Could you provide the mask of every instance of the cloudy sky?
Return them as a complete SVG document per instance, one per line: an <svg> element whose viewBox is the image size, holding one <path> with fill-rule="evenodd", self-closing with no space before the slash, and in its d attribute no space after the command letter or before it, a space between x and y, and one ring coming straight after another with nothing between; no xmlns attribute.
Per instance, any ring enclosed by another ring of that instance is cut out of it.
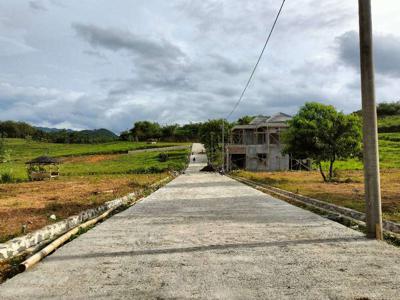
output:
<svg viewBox="0 0 400 300"><path fill-rule="evenodd" d="M117 132L131 127L134 121L147 119L165 123L183 123L223 117L227 115L237 100L262 47L280 4L281 0L72 0L0 0L0 120L19 120L42 126L77 129L105 127ZM338 109L348 112L360 109L358 37L358 11L356 0L288 0L270 43L248 92L232 119L245 114L271 114L278 112L294 113L306 101L318 101L335 105ZM400 4L398 0L373 0L376 57L377 97L379 101L399 100L400 96Z"/></svg>

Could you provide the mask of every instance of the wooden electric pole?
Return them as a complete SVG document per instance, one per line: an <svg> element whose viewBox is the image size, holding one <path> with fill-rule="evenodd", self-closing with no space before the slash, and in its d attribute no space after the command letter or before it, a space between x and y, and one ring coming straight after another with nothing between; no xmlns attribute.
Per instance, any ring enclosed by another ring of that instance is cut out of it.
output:
<svg viewBox="0 0 400 300"><path fill-rule="evenodd" d="M363 125L363 150L365 192L366 210L367 237L382 240L382 232L381 193L380 188L379 158L377 126L377 116L375 94L374 72L373 53L372 22L371 11L371 0L359 0L360 53L361 71L362 107Z"/></svg>
<svg viewBox="0 0 400 300"><path fill-rule="evenodd" d="M211 132L210 135L210 145L211 143L210 147L211 145L210 149L211 147L210 151L210 155L211 157L209 159L211 166L213 162L213 149L214 145L213 144L214 132Z"/></svg>
<svg viewBox="0 0 400 300"><path fill-rule="evenodd" d="M225 171L225 121L226 120L222 119L222 154L221 152L222 160L222 173L226 172Z"/></svg>

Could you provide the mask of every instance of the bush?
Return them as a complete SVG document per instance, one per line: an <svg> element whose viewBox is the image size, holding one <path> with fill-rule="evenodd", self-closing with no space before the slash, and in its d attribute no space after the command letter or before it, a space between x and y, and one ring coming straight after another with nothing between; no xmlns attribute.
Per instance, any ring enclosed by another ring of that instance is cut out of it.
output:
<svg viewBox="0 0 400 300"><path fill-rule="evenodd" d="M158 157L159 162L164 162L168 161L169 157L167 153L160 153Z"/></svg>
<svg viewBox="0 0 400 300"><path fill-rule="evenodd" d="M167 170L165 169L167 168L163 168L156 166L150 166L152 167L144 168L138 168L132 169L127 172L129 174L154 174L161 173Z"/></svg>
<svg viewBox="0 0 400 300"><path fill-rule="evenodd" d="M1 175L0 179L1 183L11 183L15 182L15 179L11 172L7 172L2 174Z"/></svg>
<svg viewBox="0 0 400 300"><path fill-rule="evenodd" d="M377 107L377 114L380 116L388 116L399 115L400 113L400 101L396 101L398 102L386 102L380 103Z"/></svg>

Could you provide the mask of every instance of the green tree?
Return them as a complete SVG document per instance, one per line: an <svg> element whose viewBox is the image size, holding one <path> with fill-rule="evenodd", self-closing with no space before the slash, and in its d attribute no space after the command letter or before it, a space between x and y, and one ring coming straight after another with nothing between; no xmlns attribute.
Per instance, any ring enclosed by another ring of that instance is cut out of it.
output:
<svg viewBox="0 0 400 300"><path fill-rule="evenodd" d="M131 130L132 135L136 137L139 141L142 141L153 138L159 138L161 135L161 128L159 124L154 122L144 121L140 121L135 123L133 128Z"/></svg>
<svg viewBox="0 0 400 300"><path fill-rule="evenodd" d="M339 159L345 159L359 157L361 146L361 122L359 117L353 114L349 115L337 111L333 106L311 102L305 104L300 110L289 122L289 128L283 135L285 147L283 152L297 158L302 159L311 158L318 166L321 174L325 182L333 180L333 167L335 162ZM323 162L329 162L329 172L327 177L322 166Z"/></svg>
<svg viewBox="0 0 400 300"><path fill-rule="evenodd" d="M26 123L22 122L8 121L2 121L4 122L0 122L0 132L4 135L5 135L9 138L25 138L27 135L34 136L40 131Z"/></svg>
<svg viewBox="0 0 400 300"><path fill-rule="evenodd" d="M238 125L247 125L256 117L247 115L245 116L244 116L238 119L237 124Z"/></svg>
<svg viewBox="0 0 400 300"><path fill-rule="evenodd" d="M209 161L214 162L219 162L221 148L220 144L222 140L222 127L223 121L225 124L225 142L228 142L228 136L231 128L231 124L225 120L219 119L214 120L209 120L201 125L199 132L199 138L201 143L203 143L206 149Z"/></svg>
<svg viewBox="0 0 400 300"><path fill-rule="evenodd" d="M189 123L191 124L186 124L177 128L175 134L177 140L182 141L199 141L199 132L202 125L202 123Z"/></svg>
<svg viewBox="0 0 400 300"><path fill-rule="evenodd" d="M166 125L161 128L161 136L162 140L167 141L173 141L175 140L176 132L179 127L179 125L175 124L171 125Z"/></svg>
<svg viewBox="0 0 400 300"><path fill-rule="evenodd" d="M119 139L123 141L132 141L133 139L131 132L128 130L124 131L123 130L120 134Z"/></svg>
<svg viewBox="0 0 400 300"><path fill-rule="evenodd" d="M398 102L383 102L378 104L377 108L377 112L378 116L383 116L400 115L400 101L396 101Z"/></svg>

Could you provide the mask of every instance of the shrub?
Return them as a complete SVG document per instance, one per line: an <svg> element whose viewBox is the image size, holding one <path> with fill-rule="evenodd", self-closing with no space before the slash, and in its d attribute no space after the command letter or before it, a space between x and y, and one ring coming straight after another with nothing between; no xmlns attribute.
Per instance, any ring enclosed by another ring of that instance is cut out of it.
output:
<svg viewBox="0 0 400 300"><path fill-rule="evenodd" d="M152 167L143 168L145 167L132 169L127 172L129 174L152 174L161 173L167 170L165 169L167 168L163 168L158 166L150 166Z"/></svg>
<svg viewBox="0 0 400 300"><path fill-rule="evenodd" d="M164 162L168 161L169 157L167 153L160 153L158 156L159 163L160 162Z"/></svg>
<svg viewBox="0 0 400 300"><path fill-rule="evenodd" d="M1 175L0 179L1 183L11 183L15 182L15 179L11 172L7 172L2 174Z"/></svg>
<svg viewBox="0 0 400 300"><path fill-rule="evenodd" d="M3 151L1 157L1 162L4 163L9 162L11 161L11 157L12 151L9 149L7 149Z"/></svg>

